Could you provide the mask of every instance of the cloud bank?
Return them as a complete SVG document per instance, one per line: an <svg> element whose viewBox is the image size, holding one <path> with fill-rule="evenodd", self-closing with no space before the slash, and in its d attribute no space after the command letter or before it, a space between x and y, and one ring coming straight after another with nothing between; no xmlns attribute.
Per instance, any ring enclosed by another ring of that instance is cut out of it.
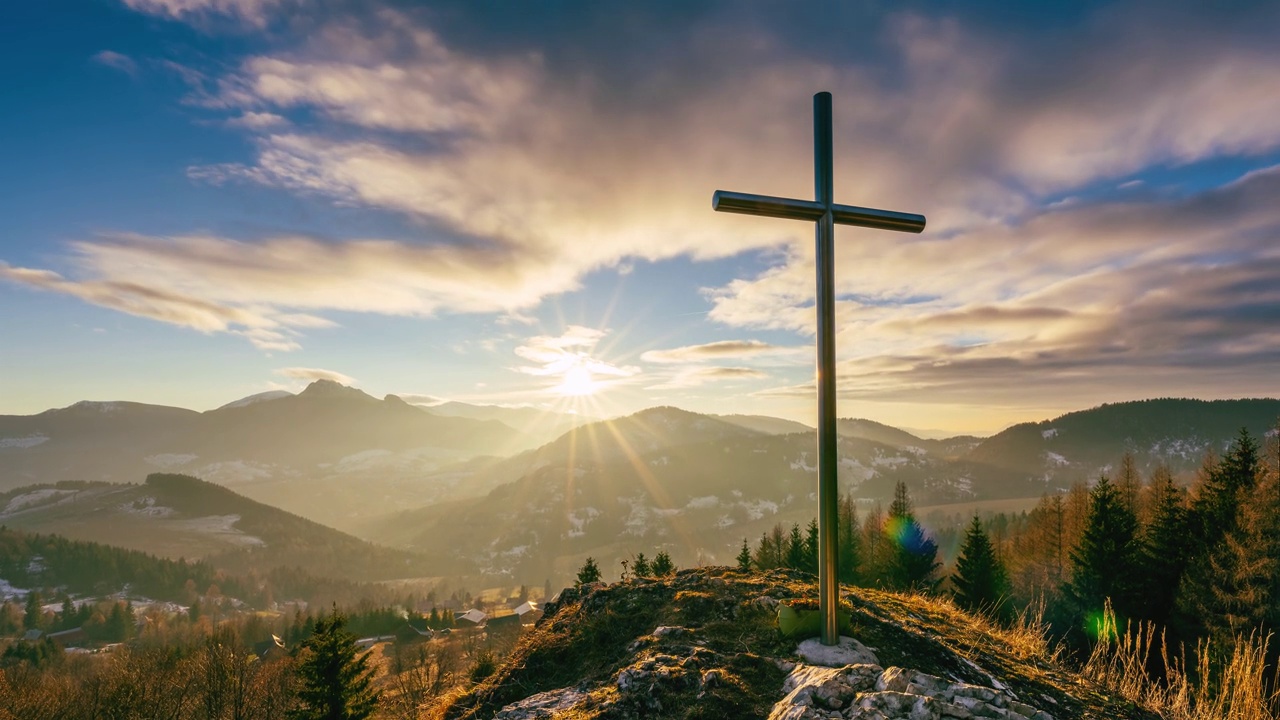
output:
<svg viewBox="0 0 1280 720"><path fill-rule="evenodd" d="M422 231L418 239L113 235L72 242L59 270L3 266L0 277L198 331L237 333L265 350L293 350L336 311L425 317L445 313L518 313L580 286L586 273L646 259L710 260L768 248L782 259L767 271L706 289L711 321L742 330L775 330L807 336L813 326L811 230L803 224L716 215L708 206L715 188L807 197L810 173L810 95L830 89L836 101L836 196L842 202L926 213L930 229L918 239L842 229L837 236L838 321L843 383L850 396L971 399L1014 392L1007 378L1026 374L1056 388L1134 381L1174 389L1192 372L1257 378L1277 352L1280 171L1260 161L1280 151L1280 7L1244 2L1228 11L1189 4L1134 2L1053 10L1013 32L979 6L928 13L842 8L825 15L781 11L767 3L635 4L594 4L514 22L463 2L436 12L337 4L287 33L267 34L249 55L192 71L194 103L219 116L253 143L252 158L188 168L194 182L258 185L406 219ZM191 22L213 13L262 29L284 16L278 0L125 0L135 10ZM591 355L590 338L534 338L521 347L522 372L552 374L567 358L622 370ZM649 351L644 361L671 364L751 357L775 350L748 341ZM1193 179L1197 163L1249 158L1259 170L1228 183L1161 182L1166 171ZM711 381L714 367L686 376L686 382Z"/></svg>

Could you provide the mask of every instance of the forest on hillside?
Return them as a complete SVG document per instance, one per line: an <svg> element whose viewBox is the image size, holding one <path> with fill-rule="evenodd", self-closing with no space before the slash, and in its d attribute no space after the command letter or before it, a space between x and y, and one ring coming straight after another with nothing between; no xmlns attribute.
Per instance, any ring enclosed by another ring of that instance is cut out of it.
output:
<svg viewBox="0 0 1280 720"><path fill-rule="evenodd" d="M1103 643L1122 643L1156 682L1167 682L1171 676L1220 671L1247 655L1258 660L1258 683L1265 677L1267 695L1277 692L1280 645L1269 640L1280 625L1280 434L1269 433L1262 444L1243 428L1225 455L1207 454L1190 489L1177 485L1167 467L1158 467L1144 479L1129 454L1120 459L1115 477L1100 476L1090 485L1078 482L1068 492L1048 494L1029 512L972 517L954 565L944 574L935 540L916 519L905 486L900 484L887 513L878 509L859 519L853 498L842 499L838 540L840 580L851 585L947 595L961 606L1001 623L1038 623L1072 655L1082 662ZM818 527L815 520L805 528L776 526L750 549L745 539L739 565L759 570L777 567L816 571ZM1185 659L1199 654L1200 667L1187 668Z"/></svg>

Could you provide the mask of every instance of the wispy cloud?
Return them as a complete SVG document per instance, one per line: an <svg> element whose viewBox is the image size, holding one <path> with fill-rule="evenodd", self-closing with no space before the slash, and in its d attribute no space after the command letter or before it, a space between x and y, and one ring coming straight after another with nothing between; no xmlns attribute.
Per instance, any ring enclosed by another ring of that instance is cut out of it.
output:
<svg viewBox="0 0 1280 720"><path fill-rule="evenodd" d="M687 368L679 371L666 381L645 388L651 390L673 389L694 387L716 382L743 380L758 380L768 378L768 374L755 368L739 367L697 367Z"/></svg>
<svg viewBox="0 0 1280 720"><path fill-rule="evenodd" d="M314 312L329 310L427 317L439 311L504 313L534 306L546 295L575 285L572 269L554 266L555 259L530 258L527 263L503 263L491 248L443 245L421 246L378 240L359 240L332 243L304 237L286 237L251 243L210 236L155 237L135 235L119 235L73 244L72 262L82 279L70 279L52 271L0 265L0 278L66 294L113 309L207 332L237 332L265 349L296 350L298 330L336 326Z"/></svg>
<svg viewBox="0 0 1280 720"><path fill-rule="evenodd" d="M259 28L267 23L270 12L282 5L297 0L123 0L125 5L137 11L187 21L200 20L212 15L223 15Z"/></svg>
<svg viewBox="0 0 1280 720"><path fill-rule="evenodd" d="M646 351L641 356L642 361L661 364L676 364L739 358L779 355L790 355L809 351L810 348L773 345L759 340L728 340L661 350Z"/></svg>
<svg viewBox="0 0 1280 720"><path fill-rule="evenodd" d="M842 302L840 387L844 397L941 402L1016 402L1020 394L1080 403L1103 401L1117 393L1266 395L1266 371L1280 358L1280 167L1252 173L1229 186L1181 199L1085 205L1043 214L1017 227L999 226L956 236L948 267L940 267L940 241L881 256L867 253L837 273L843 291L873 297L895 294L919 279L884 280L909 269L938 295L916 302L877 303L850 301ZM762 277L761 284L738 283L719 297L721 318L753 327L778 324L777 305L797 302L778 292L772 277ZM798 397L812 394L810 384L769 390L766 394Z"/></svg>
<svg viewBox="0 0 1280 720"><path fill-rule="evenodd" d="M52 271L15 267L0 262L0 278L44 290L64 293L95 304L130 314L176 325L185 326L205 333L224 332L242 336L261 349L271 351L291 351L299 348L296 338L300 335L299 329L333 327L334 323L323 318L303 313L281 312L258 306L223 303L154 283L136 282L127 278L79 281L69 280Z"/></svg>
<svg viewBox="0 0 1280 720"><path fill-rule="evenodd" d="M239 127L254 130L262 130L290 124L287 119L280 115L268 112L245 111L240 115L227 120L227 124L233 127Z"/></svg>
<svg viewBox="0 0 1280 720"><path fill-rule="evenodd" d="M138 69L137 63L130 57L121 53L109 50L104 50L92 56L92 60L100 64L123 72L131 76L136 76Z"/></svg>
<svg viewBox="0 0 1280 720"><path fill-rule="evenodd" d="M349 386L356 384L356 379L342 373L326 369L302 367L287 367L274 370L275 374L281 376L297 380L312 382L319 380L326 380Z"/></svg>

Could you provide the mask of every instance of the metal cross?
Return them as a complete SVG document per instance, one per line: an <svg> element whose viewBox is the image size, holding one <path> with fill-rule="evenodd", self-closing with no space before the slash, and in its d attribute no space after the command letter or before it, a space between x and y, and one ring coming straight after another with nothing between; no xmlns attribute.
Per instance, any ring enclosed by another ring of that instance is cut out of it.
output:
<svg viewBox="0 0 1280 720"><path fill-rule="evenodd" d="M834 327L834 224L840 224L916 233L924 230L926 219L921 215L836 204L833 199L832 100L830 92L820 92L814 96L815 200L800 200L716 190L713 197L713 210L771 217L816 221L817 337L819 524L819 590L822 619L821 641L825 646L839 643L838 608L838 517L835 348Z"/></svg>

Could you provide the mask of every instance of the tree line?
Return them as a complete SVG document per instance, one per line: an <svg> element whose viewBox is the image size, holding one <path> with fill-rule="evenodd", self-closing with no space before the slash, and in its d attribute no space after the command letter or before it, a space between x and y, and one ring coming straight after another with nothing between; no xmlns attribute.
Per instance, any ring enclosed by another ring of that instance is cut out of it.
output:
<svg viewBox="0 0 1280 720"><path fill-rule="evenodd" d="M1224 657L1242 637L1264 637L1280 629L1280 432L1264 447L1243 427L1222 457L1209 452L1189 489L1180 485L1166 467L1158 467L1144 480L1130 454L1122 458L1115 472L1043 497L1030 512L971 518L952 569L943 577L936 543L915 519L905 485L899 483L887 514L877 508L860 520L853 498L842 498L839 509L839 576L841 583L903 591L946 592L962 606L1004 620L1037 606L1054 634L1082 653L1099 637L1109 616L1119 629L1143 623L1163 634L1172 649L1208 642ZM814 520L806 528L775 526L751 550L745 540L737 561L743 570L787 567L816 573L818 529ZM1280 653L1273 644L1268 658L1274 668Z"/></svg>

